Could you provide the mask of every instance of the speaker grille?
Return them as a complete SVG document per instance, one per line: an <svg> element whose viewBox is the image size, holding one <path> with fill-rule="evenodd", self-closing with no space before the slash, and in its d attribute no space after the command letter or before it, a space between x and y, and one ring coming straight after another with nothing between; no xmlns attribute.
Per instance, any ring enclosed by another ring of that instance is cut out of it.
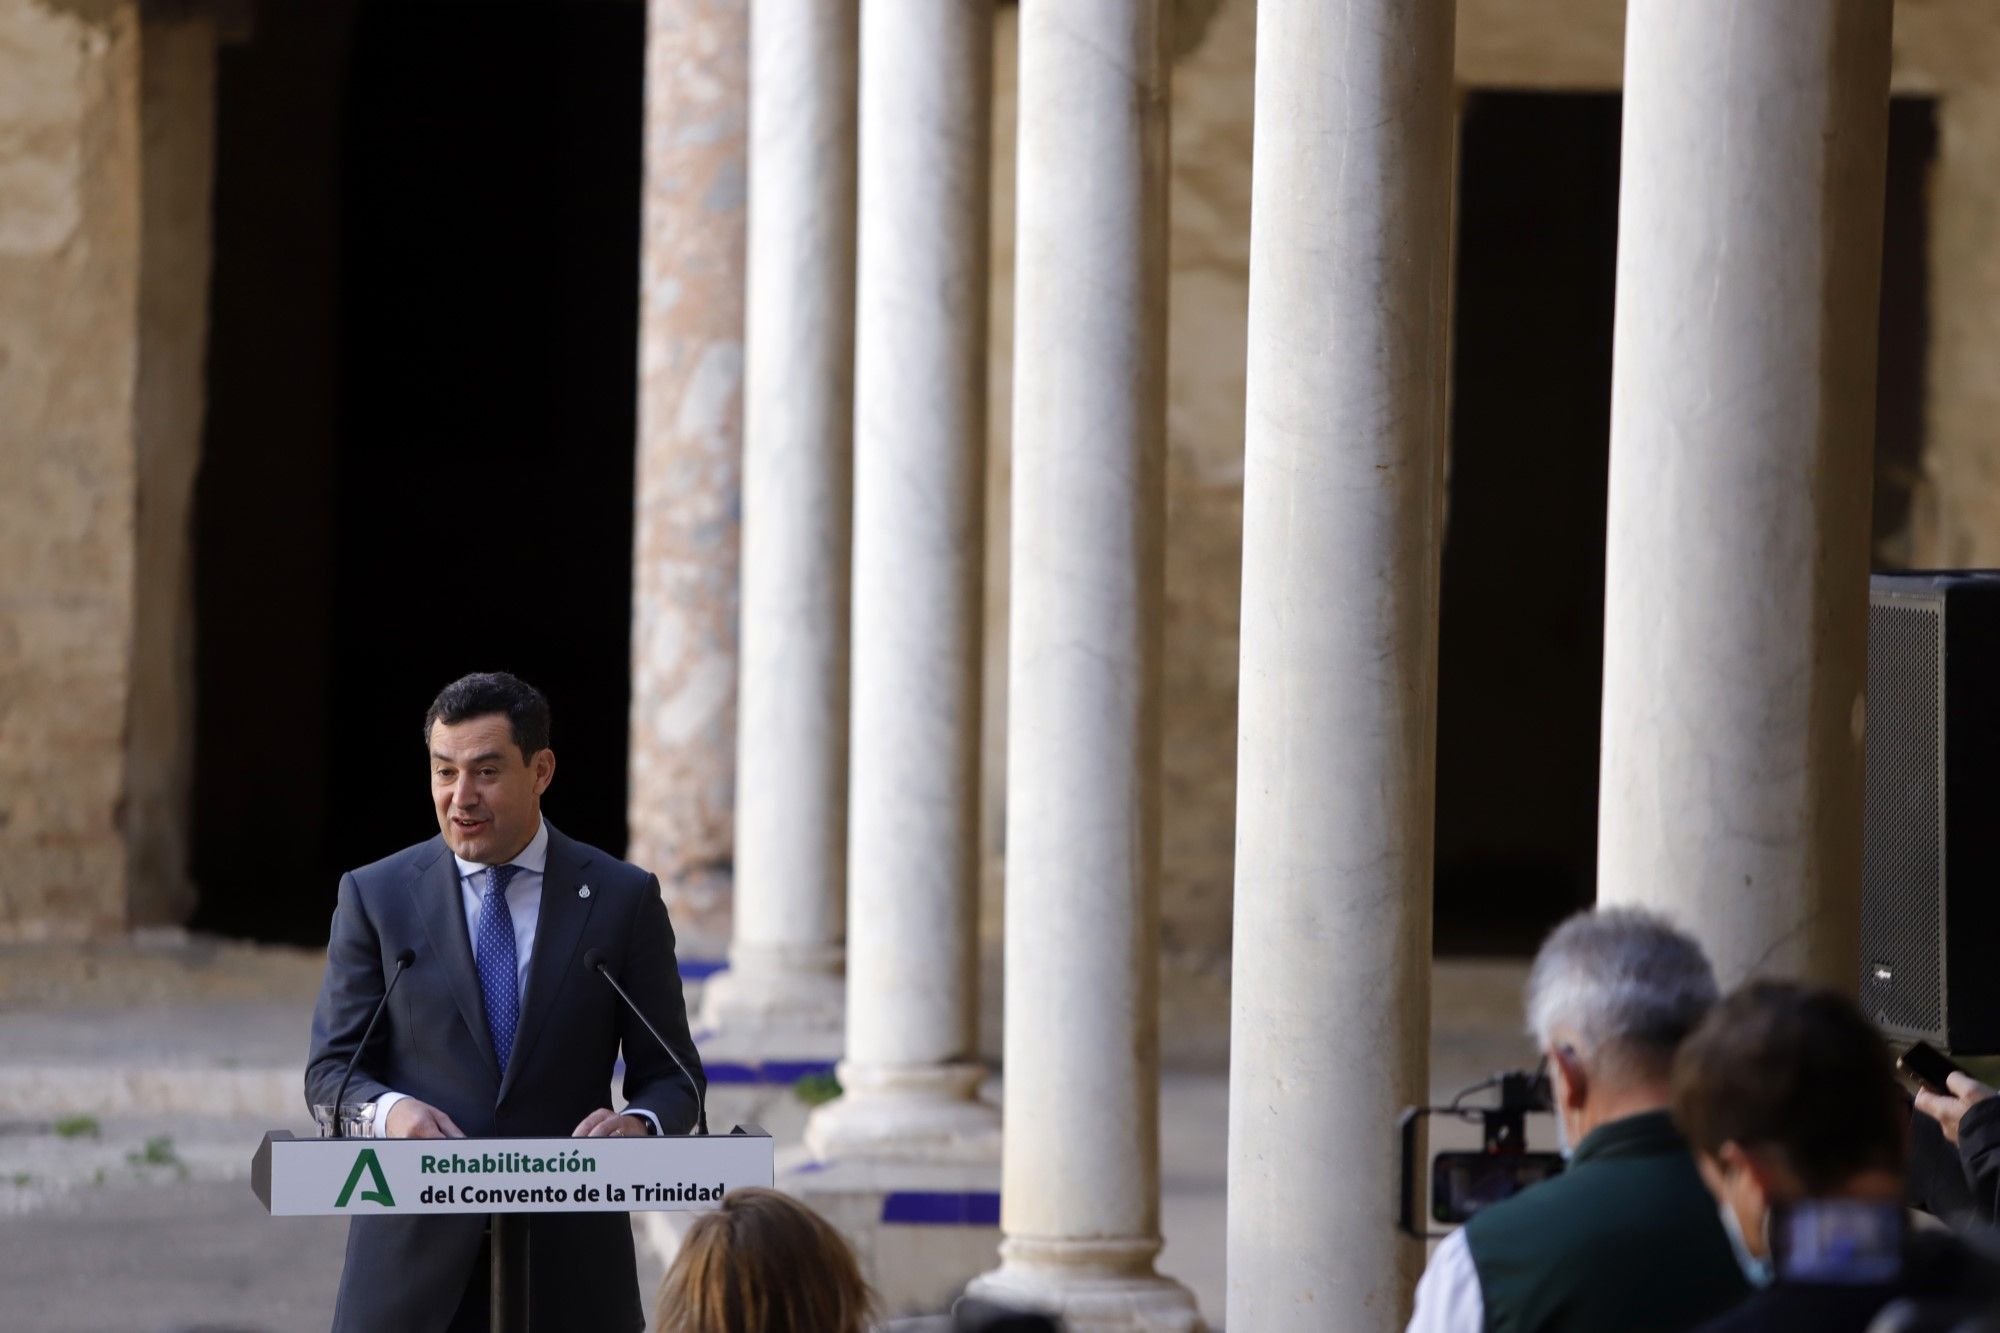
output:
<svg viewBox="0 0 2000 1333"><path fill-rule="evenodd" d="M1944 931L1943 713L1943 619L1941 603L1876 597L1870 607L1866 737L1861 1000L1887 1032L1946 1044L1942 948Z"/></svg>

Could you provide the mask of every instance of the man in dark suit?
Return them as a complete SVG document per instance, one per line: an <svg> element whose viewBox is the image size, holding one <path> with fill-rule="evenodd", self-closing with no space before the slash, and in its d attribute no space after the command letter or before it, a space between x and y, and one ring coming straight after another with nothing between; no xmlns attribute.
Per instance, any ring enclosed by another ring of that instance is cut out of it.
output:
<svg viewBox="0 0 2000 1333"><path fill-rule="evenodd" d="M447 687L428 710L425 727L438 836L341 878L305 1080L308 1104L329 1104L404 948L415 954L356 1067L345 1101L370 1104L373 1134L388 1137L609 1136L688 1132L697 1126L701 1071L689 1031L668 918L654 876L553 830L542 817L539 804L555 773L547 703L539 692L508 674L469 675ZM484 1329L488 1313L488 1244L481 1216L359 1216L352 1221L334 1328L367 1332ZM538 1328L643 1329L629 1219L622 1213L536 1214L530 1219L530 1318ZM686 1075L582 959L594 948L680 1056ZM613 1067L622 1045L626 1066L623 1113L608 1107Z"/></svg>

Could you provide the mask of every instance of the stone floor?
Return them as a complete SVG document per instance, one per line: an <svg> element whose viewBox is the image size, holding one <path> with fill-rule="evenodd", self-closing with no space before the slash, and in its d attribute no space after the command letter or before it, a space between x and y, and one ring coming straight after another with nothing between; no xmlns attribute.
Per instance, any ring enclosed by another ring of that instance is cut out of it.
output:
<svg viewBox="0 0 2000 1333"><path fill-rule="evenodd" d="M249 1159L265 1127L305 1128L298 1081L322 958L314 952L219 944L170 934L88 949L0 948L0 1294L0 1326L51 1330L317 1330L326 1327L345 1225L337 1220L267 1218L248 1189ZM1168 1071L1162 1082L1163 1270L1188 1284L1218 1323L1223 1311L1227 1084L1220 1067L1196 1065ZM1433 1099L1530 1056L1519 1026L1520 963L1453 961L1438 967L1434 998ZM659 1273L659 1257L642 1241L642 1281L650 1291Z"/></svg>

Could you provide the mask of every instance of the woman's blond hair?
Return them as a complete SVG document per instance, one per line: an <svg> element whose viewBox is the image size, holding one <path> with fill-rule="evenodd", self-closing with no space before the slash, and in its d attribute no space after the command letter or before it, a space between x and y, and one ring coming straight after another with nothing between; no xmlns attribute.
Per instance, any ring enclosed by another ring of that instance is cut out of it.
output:
<svg viewBox="0 0 2000 1333"><path fill-rule="evenodd" d="M675 1260L662 1281L656 1303L655 1333L864 1333L874 1303L849 1246L827 1221L800 1202L775 1190L751 1187L731 1191L717 1210L700 1215L686 1233Z"/></svg>

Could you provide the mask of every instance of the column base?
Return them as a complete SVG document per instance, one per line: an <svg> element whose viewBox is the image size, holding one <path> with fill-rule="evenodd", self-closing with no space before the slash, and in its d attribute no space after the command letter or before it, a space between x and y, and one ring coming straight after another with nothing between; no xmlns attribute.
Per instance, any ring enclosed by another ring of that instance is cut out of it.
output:
<svg viewBox="0 0 2000 1333"><path fill-rule="evenodd" d="M781 1150L776 1161L776 1186L808 1204L838 1230L849 1243L886 1319L948 1311L968 1281L991 1267L999 1242L999 1166L995 1163L894 1162L862 1158L821 1162L801 1146Z"/></svg>
<svg viewBox="0 0 2000 1333"><path fill-rule="evenodd" d="M840 1056L843 1037L840 1031L786 1029L696 1031L695 1040L708 1077L707 1106L710 1130L723 1134L737 1124L762 1126L777 1143L795 1143L800 1138L812 1107L797 1094L800 1080L808 1075L831 1074Z"/></svg>
<svg viewBox="0 0 2000 1333"><path fill-rule="evenodd" d="M838 946L775 947L737 945L731 949L729 967L710 978L703 989L700 1026L727 1033L818 1032L841 1030L845 1015L844 950Z"/></svg>
<svg viewBox="0 0 2000 1333"><path fill-rule="evenodd" d="M1001 1117L998 1108L977 1098L986 1073L982 1066L966 1063L935 1065L866 1065L843 1060L836 1069L843 1091L841 1098L817 1109L808 1120L803 1141L810 1152L822 1162L858 1159L899 1162L1000 1163Z"/></svg>
<svg viewBox="0 0 2000 1333"><path fill-rule="evenodd" d="M1010 1237L1001 1242L1001 1267L970 1282L964 1294L972 1299L1060 1316L1072 1333L1202 1333L1206 1329L1193 1294L1176 1281L1156 1273L1152 1263L1162 1243L1156 1238L1070 1239Z"/></svg>

